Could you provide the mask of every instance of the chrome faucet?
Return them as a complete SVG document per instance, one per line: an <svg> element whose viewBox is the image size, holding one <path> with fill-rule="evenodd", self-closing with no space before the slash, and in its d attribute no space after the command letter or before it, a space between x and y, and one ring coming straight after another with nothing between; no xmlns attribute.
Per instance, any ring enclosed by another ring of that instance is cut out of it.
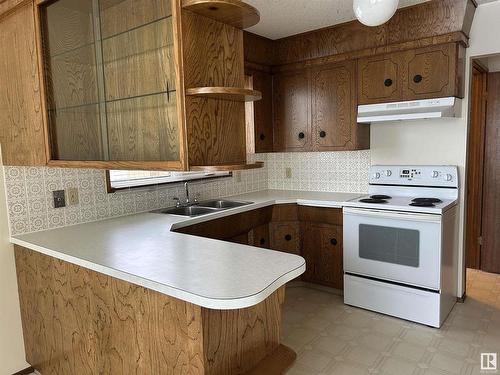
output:
<svg viewBox="0 0 500 375"><path fill-rule="evenodd" d="M184 203L181 203L181 200L177 197L173 197L173 200L176 201L176 207L186 207L198 204L198 199L200 194L196 194L194 199L192 202L190 198L189 187L188 181L187 180L184 184L186 199L185 197Z"/></svg>

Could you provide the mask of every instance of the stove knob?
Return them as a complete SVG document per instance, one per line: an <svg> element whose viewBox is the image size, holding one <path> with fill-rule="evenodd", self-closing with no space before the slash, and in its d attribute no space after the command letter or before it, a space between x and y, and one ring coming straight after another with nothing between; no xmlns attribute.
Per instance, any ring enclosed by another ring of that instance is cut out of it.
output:
<svg viewBox="0 0 500 375"><path fill-rule="evenodd" d="M380 179L381 175L379 172L377 172L373 174L373 178L376 179Z"/></svg>
<svg viewBox="0 0 500 375"><path fill-rule="evenodd" d="M439 172L437 171L433 171L432 174L432 178L436 178L439 177Z"/></svg>
<svg viewBox="0 0 500 375"><path fill-rule="evenodd" d="M386 175L384 176L390 177L392 175L392 171L390 170L386 170L384 174Z"/></svg>
<svg viewBox="0 0 500 375"><path fill-rule="evenodd" d="M451 181L453 180L453 176L451 174L447 174L444 176L444 180L447 181Z"/></svg>

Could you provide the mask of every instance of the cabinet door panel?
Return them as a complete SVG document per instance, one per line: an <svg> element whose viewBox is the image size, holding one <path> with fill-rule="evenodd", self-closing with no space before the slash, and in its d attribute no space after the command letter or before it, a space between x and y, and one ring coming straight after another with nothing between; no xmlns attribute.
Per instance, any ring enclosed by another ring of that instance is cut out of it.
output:
<svg viewBox="0 0 500 375"><path fill-rule="evenodd" d="M282 151L286 150L295 151L306 150L311 145L310 122L310 99L309 76L308 71L299 71L299 72L279 74L274 76L273 86L274 100L274 139L275 151Z"/></svg>
<svg viewBox="0 0 500 375"><path fill-rule="evenodd" d="M270 224L271 240L271 249L281 251L294 254L300 254L300 227L298 222L274 222Z"/></svg>
<svg viewBox="0 0 500 375"><path fill-rule="evenodd" d="M339 150L354 149L357 142L356 137L357 130L356 113L356 87L355 66L354 62L349 62L330 66L326 66L314 70L312 74L312 116L313 148L317 150Z"/></svg>
<svg viewBox="0 0 500 375"><path fill-rule="evenodd" d="M358 78L359 104L367 104L394 101L400 100L402 96L402 78L404 73L402 70L401 54L390 54L392 55L377 56L368 58L360 59L358 64Z"/></svg>
<svg viewBox="0 0 500 375"><path fill-rule="evenodd" d="M253 235L252 242L253 246L264 248L270 248L270 239L269 226L268 224L264 224L253 229L252 232L252 237Z"/></svg>
<svg viewBox="0 0 500 375"><path fill-rule="evenodd" d="M254 126L255 148L256 153L273 152L273 134L272 99L273 91L272 82L273 78L271 74L263 72L254 71L251 72L253 83L253 89L260 91L262 94L262 99L253 103L254 111Z"/></svg>
<svg viewBox="0 0 500 375"><path fill-rule="evenodd" d="M452 96L456 95L455 84L457 49L456 45L451 44L443 46L433 47L415 51L408 55L407 66L407 85L405 85L405 97L407 100L448 96Z"/></svg>
<svg viewBox="0 0 500 375"><path fill-rule="evenodd" d="M303 244L302 255L306 260L306 271L303 276L303 280L320 283L329 286L340 289L343 287L342 281L343 277L342 248L342 227L333 225L305 222L303 225Z"/></svg>

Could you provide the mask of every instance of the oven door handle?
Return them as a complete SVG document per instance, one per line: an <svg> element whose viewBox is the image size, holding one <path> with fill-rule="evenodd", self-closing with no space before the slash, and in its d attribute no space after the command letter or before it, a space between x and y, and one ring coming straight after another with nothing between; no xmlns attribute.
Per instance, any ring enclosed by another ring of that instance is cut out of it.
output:
<svg viewBox="0 0 500 375"><path fill-rule="evenodd" d="M344 207L343 210L344 215L350 215L368 217L374 217L378 218L391 219L413 221L422 222L437 223L441 223L441 215L431 214L426 214L406 212L399 212L383 210L365 209L352 208Z"/></svg>

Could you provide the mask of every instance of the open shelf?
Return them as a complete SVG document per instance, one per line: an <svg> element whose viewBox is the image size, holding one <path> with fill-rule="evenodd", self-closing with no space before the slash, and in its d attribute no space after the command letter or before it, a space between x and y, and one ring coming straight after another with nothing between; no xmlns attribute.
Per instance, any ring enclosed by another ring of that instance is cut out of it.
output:
<svg viewBox="0 0 500 375"><path fill-rule="evenodd" d="M232 87L199 87L195 88L191 88L186 90L186 95L191 96L197 96L210 98L244 102L248 102L261 100L262 96L261 92L255 90Z"/></svg>
<svg viewBox="0 0 500 375"><path fill-rule="evenodd" d="M253 163L238 164L228 165L206 166L191 166L189 171L217 172L218 171L230 171L245 170L262 168L264 166L264 162L255 162Z"/></svg>
<svg viewBox="0 0 500 375"><path fill-rule="evenodd" d="M239 0L183 0L183 9L189 10L202 16L204 16L240 29L244 29L252 26L256 24L260 21L260 13L256 8Z"/></svg>

